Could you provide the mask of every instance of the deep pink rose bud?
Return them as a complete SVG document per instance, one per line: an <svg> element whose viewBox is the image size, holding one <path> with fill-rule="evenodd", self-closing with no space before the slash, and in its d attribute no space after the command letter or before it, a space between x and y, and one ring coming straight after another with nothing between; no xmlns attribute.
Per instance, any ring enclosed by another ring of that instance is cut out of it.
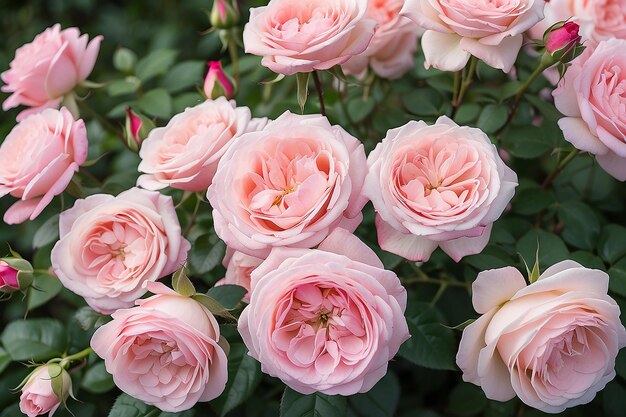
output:
<svg viewBox="0 0 626 417"><path fill-rule="evenodd" d="M568 22L561 26L553 28L547 35L545 42L546 49L551 55L561 51L567 52L580 42L581 38L579 34L579 24L572 22Z"/></svg>
<svg viewBox="0 0 626 417"><path fill-rule="evenodd" d="M33 268L29 262L23 259L15 257L10 257L6 258L0 258L0 293L10 294L19 290L26 290L32 283Z"/></svg>
<svg viewBox="0 0 626 417"><path fill-rule="evenodd" d="M126 107L126 117L124 134L127 146L132 150L137 152L141 146L142 141L147 137L150 132L155 126L153 122L148 118L135 112L130 107Z"/></svg>
<svg viewBox="0 0 626 417"><path fill-rule="evenodd" d="M221 61L210 61L208 64L209 70L206 76L204 86L204 93L208 99L215 99L221 96L231 99L235 93L235 86L233 81L223 70Z"/></svg>
<svg viewBox="0 0 626 417"><path fill-rule="evenodd" d="M4 261L0 261L0 290L3 292L12 292L18 290L19 288L18 280L17 279L18 271L10 266Z"/></svg>
<svg viewBox="0 0 626 417"><path fill-rule="evenodd" d="M210 22L213 27L219 29L229 29L236 26L240 19L240 14L239 7L236 0L215 0L210 15Z"/></svg>

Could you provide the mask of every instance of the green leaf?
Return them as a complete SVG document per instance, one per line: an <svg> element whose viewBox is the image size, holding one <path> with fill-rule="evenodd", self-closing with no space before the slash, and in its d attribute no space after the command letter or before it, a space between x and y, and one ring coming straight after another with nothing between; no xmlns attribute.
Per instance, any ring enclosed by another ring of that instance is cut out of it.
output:
<svg viewBox="0 0 626 417"><path fill-rule="evenodd" d="M126 73L130 73L134 68L137 61L137 57L135 53L131 50L127 48L119 47L115 52L113 56L113 64L115 68L119 71Z"/></svg>
<svg viewBox="0 0 626 417"><path fill-rule="evenodd" d="M504 126L508 117L508 108L503 105L490 104L490 105L485 106L480 115L477 122L477 127L487 134L494 133Z"/></svg>
<svg viewBox="0 0 626 417"><path fill-rule="evenodd" d="M601 232L598 245L599 255L606 261L612 264L626 255L626 227L615 224L611 224L604 227Z"/></svg>
<svg viewBox="0 0 626 417"><path fill-rule="evenodd" d="M610 277L609 283L609 287L612 292L619 294L626 297L626 256L610 268L608 272Z"/></svg>
<svg viewBox="0 0 626 417"><path fill-rule="evenodd" d="M44 304L56 296L63 289L63 285L57 277L48 274L36 273L33 276L33 286L28 293L28 301L27 306L28 310L32 310Z"/></svg>
<svg viewBox="0 0 626 417"><path fill-rule="evenodd" d="M517 251L527 263L532 262L535 258L538 244L539 246L539 267L544 270L548 267L553 265L558 262L569 258L569 252L564 242L555 234L542 230L533 229L520 238L516 246Z"/></svg>
<svg viewBox="0 0 626 417"><path fill-rule="evenodd" d="M503 132L502 139L503 146L514 157L526 159L531 159L539 157L552 150L555 143L554 136L554 132L546 126L541 128L533 126L526 126L522 127L516 126L507 129Z"/></svg>
<svg viewBox="0 0 626 417"><path fill-rule="evenodd" d="M202 84L203 80L202 78L206 63L203 61L186 61L178 64L173 67L162 80L161 84L165 89L171 93L175 93L192 86Z"/></svg>
<svg viewBox="0 0 626 417"><path fill-rule="evenodd" d="M83 330L87 331L93 328L97 328L111 320L112 319L108 316L103 315L95 311L89 307L85 306L77 310L73 317L75 321L79 323L79 324Z"/></svg>
<svg viewBox="0 0 626 417"><path fill-rule="evenodd" d="M366 100L363 100L362 97L357 97L350 100L347 105L347 111L351 119L354 123L358 123L362 121L371 114L374 109L376 104L375 100L371 97Z"/></svg>
<svg viewBox="0 0 626 417"><path fill-rule="evenodd" d="M463 383L456 386L451 393L448 400L447 411L453 415L462 416L471 416L476 415L484 411L488 407L488 402L484 394L480 388L474 385L467 383Z"/></svg>
<svg viewBox="0 0 626 417"><path fill-rule="evenodd" d="M210 240L211 234L205 234L196 239L189 255L189 264L194 274L203 274L210 271L220 264L224 256L226 250L226 246L222 241L218 241L212 244Z"/></svg>
<svg viewBox="0 0 626 417"><path fill-rule="evenodd" d="M179 51L168 49L161 49L152 52L137 63L135 73L139 79L145 82L150 79L159 75L163 74L169 70L174 63Z"/></svg>
<svg viewBox="0 0 626 417"><path fill-rule="evenodd" d="M524 215L530 215L538 213L555 203L555 199L554 194L550 191L541 189L538 187L532 187L521 190L517 194L513 203L513 210L517 213Z"/></svg>
<svg viewBox="0 0 626 417"><path fill-rule="evenodd" d="M103 361L99 361L94 364L90 365L85 374L80 385L87 391L95 394L101 394L112 390L115 386L111 375L107 372Z"/></svg>
<svg viewBox="0 0 626 417"><path fill-rule="evenodd" d="M187 275L187 268L188 267L184 266L173 274L172 283L173 289L178 293L186 297L190 297L196 294L196 290L193 284Z"/></svg>
<svg viewBox="0 0 626 417"><path fill-rule="evenodd" d="M401 98L403 105L408 112L412 114L426 116L436 116L440 114L440 108L443 103L443 98L436 90L429 88L419 88L412 90L410 92L402 95Z"/></svg>
<svg viewBox="0 0 626 417"><path fill-rule="evenodd" d="M160 411L153 406L149 406L141 401L126 394L120 394L115 401L113 406L108 415L108 417L159 417Z"/></svg>
<svg viewBox="0 0 626 417"><path fill-rule="evenodd" d="M219 416L223 416L246 401L252 394L261 381L263 376L261 371L259 362L248 355L248 351L246 347L243 343L233 343L228 354L228 380L224 392L212 403Z"/></svg>
<svg viewBox="0 0 626 417"><path fill-rule="evenodd" d="M232 309L236 307L240 302L248 291L244 288L237 285L221 285L210 288L206 294L217 301L227 309Z"/></svg>
<svg viewBox="0 0 626 417"><path fill-rule="evenodd" d="M236 319L229 311L229 310L219 303L219 302L208 295L204 294L197 294L190 298L192 298L201 304L209 310L213 315L221 317L232 321L236 321Z"/></svg>
<svg viewBox="0 0 626 417"><path fill-rule="evenodd" d="M565 226L561 235L566 242L578 248L589 250L594 250L597 246L597 242L600 234L601 226L600 221L594 210L584 203L577 201L568 201L561 206L558 211L558 215L559 219Z"/></svg>
<svg viewBox="0 0 626 417"><path fill-rule="evenodd" d="M33 238L33 249L40 248L58 240L59 236L59 216L60 215L56 214L45 221L39 228L35 234Z"/></svg>
<svg viewBox="0 0 626 417"><path fill-rule="evenodd" d="M129 76L124 79L116 81L107 86L106 90L109 96L114 97L131 94L135 93L141 85L141 81L137 77L133 76Z"/></svg>
<svg viewBox="0 0 626 417"><path fill-rule="evenodd" d="M165 89L159 88L147 92L144 96L140 98L137 104L140 109L148 115L164 119L170 118L172 111L172 101L168 92Z"/></svg>
<svg viewBox="0 0 626 417"><path fill-rule="evenodd" d="M534 107L538 109L540 114L544 117L551 121L557 121L564 116L556 109L554 105L537 96L531 94L527 94L523 97L531 103Z"/></svg>
<svg viewBox="0 0 626 417"><path fill-rule="evenodd" d="M308 96L308 88L310 76L311 74L308 72L304 73L296 73L297 91L297 99L302 113L304 113L304 110Z"/></svg>
<svg viewBox="0 0 626 417"><path fill-rule="evenodd" d="M388 371L386 375L367 393L354 395L349 398L350 407L362 417L395 417L400 398L400 384L397 378L393 373Z"/></svg>
<svg viewBox="0 0 626 417"><path fill-rule="evenodd" d="M12 361L12 360L9 354L4 348L0 347L0 374L5 370Z"/></svg>
<svg viewBox="0 0 626 417"><path fill-rule="evenodd" d="M347 412L347 399L342 396L329 396L318 392L310 395L303 395L298 393L290 388L286 388L283 395L280 408L280 417L344 417Z"/></svg>
<svg viewBox="0 0 626 417"><path fill-rule="evenodd" d="M64 327L59 321L51 319L30 319L26 320L13 321L6 326L2 335L2 343L14 361L23 361L30 360L37 361L46 360L63 354L67 346L68 338Z"/></svg>
<svg viewBox="0 0 626 417"><path fill-rule="evenodd" d="M402 345L399 352L401 356L414 363L421 366L434 369L455 370L454 359L456 351L456 345L453 333L450 329L446 328L442 315L431 305L419 302L410 302L405 314L408 324L411 338Z"/></svg>
<svg viewBox="0 0 626 417"><path fill-rule="evenodd" d="M454 119L457 124L463 125L468 124L475 121L478 117L482 108L481 106L475 103L469 103L465 104L462 104L458 109Z"/></svg>

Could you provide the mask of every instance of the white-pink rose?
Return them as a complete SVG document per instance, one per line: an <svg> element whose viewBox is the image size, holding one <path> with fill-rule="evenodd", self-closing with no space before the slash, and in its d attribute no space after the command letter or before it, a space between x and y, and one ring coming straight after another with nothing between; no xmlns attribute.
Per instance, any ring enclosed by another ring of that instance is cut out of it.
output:
<svg viewBox="0 0 626 417"><path fill-rule="evenodd" d="M262 64L278 74L291 75L295 73L329 69L334 66L345 62L353 56L361 53L366 49L372 38L376 24L374 20L364 18L367 6L367 0L321 0L311 1L271 0L267 6L250 9L250 20L246 25L243 33L245 52L263 57Z"/></svg>
<svg viewBox="0 0 626 417"><path fill-rule="evenodd" d="M565 138L577 148L595 155L600 166L611 175L621 181L626 181L626 97L623 93L626 89L626 39L612 39L600 42L596 48L589 46L584 53L572 62L560 84L553 94L557 109L566 116L558 121Z"/></svg>
<svg viewBox="0 0 626 417"><path fill-rule="evenodd" d="M528 285L518 270L509 267L481 272L472 287L473 307L482 316L464 330L456 362L463 372L463 379L482 387L488 399L508 401L517 395L527 405L549 413L558 413L570 407L590 402L595 396L615 375L614 366L618 350L626 345L626 331L620 321L620 308L607 294L609 278L603 271L588 269L572 261L563 261L547 269L534 284Z"/></svg>
<svg viewBox="0 0 626 417"><path fill-rule="evenodd" d="M252 119L249 107L236 107L235 101L229 101L222 96L214 100L208 100L173 117L165 127L153 129L143 143L139 154L142 159L137 170L146 174L139 176L137 184L143 188L153 190L159 190L168 186L179 189L196 192L205 191L209 186L217 169L218 162L234 139L245 132L260 129L266 124L266 119Z"/></svg>
<svg viewBox="0 0 626 417"><path fill-rule="evenodd" d="M626 39L626 0L552 0L546 3L545 12L545 19L536 24L530 31L530 36L536 39L542 39L545 31L554 24L560 21L569 20L578 24L583 41L590 41L596 43L602 40L614 38Z"/></svg>
<svg viewBox="0 0 626 417"><path fill-rule="evenodd" d="M112 314L113 320L95 331L91 341L92 348L105 362L106 369L112 376L117 387L130 395L167 412L179 412L192 408L196 403L209 401L217 397L223 392L227 379L227 356L220 342L220 331L216 319L205 307L191 298L182 296L160 283L148 282L144 285L155 295L147 299L137 300L137 307L117 311Z"/></svg>
<svg viewBox="0 0 626 417"><path fill-rule="evenodd" d="M39 112L46 108L58 108L65 94L73 90L75 86L88 77L94 67L103 36L94 37L88 44L88 35L81 35L77 28L61 29L60 25L56 24L35 37L33 41L17 49L14 60L10 64L10 69L1 74L1 79L6 85L2 86L1 91L12 93L4 102L2 107L4 111L22 105L32 108L22 111L18 116L18 121L33 113Z"/></svg>
<svg viewBox="0 0 626 417"><path fill-rule="evenodd" d="M183 265L191 244L181 236L181 230L171 197L154 192L133 188L116 196L98 194L77 201L73 207L60 214L60 238L52 250L51 259L54 272L66 288L82 296L93 309L108 315L117 309L131 307L146 291L142 284L147 281L155 281L172 273Z"/></svg>
<svg viewBox="0 0 626 417"><path fill-rule="evenodd" d="M57 410L70 394L72 389L72 383L70 375L58 364L39 366L30 376L26 384L22 387L19 406L21 412L29 417L33 417L49 413L49 417L53 416ZM53 383L58 384L60 398L55 392L52 385Z"/></svg>
<svg viewBox="0 0 626 417"><path fill-rule="evenodd" d="M241 253L228 248L223 263L224 267L226 267L226 272L224 278L215 283L215 286L226 285L236 285L245 288L247 292L242 300L249 304L250 299L251 274L254 269L263 262L263 259L258 258Z"/></svg>
<svg viewBox="0 0 626 417"><path fill-rule="evenodd" d="M38 114L34 114L26 118L13 128L0 147L0 197L8 194L19 199L4 213L4 221L9 224L15 224L36 218L52 200L57 195L61 194L69 184L74 174L86 160L88 151L86 128L82 120L76 121L66 107L59 110L47 109Z"/></svg>
<svg viewBox="0 0 626 417"><path fill-rule="evenodd" d="M235 140L220 161L216 175L207 195L212 206L216 233L230 248L263 259L273 247L282 246L309 248L319 244L336 226L354 231L362 219L361 211L366 201L361 192L366 170L366 160L363 145L339 126L331 126L328 120L320 115L297 115L287 112L260 131L247 133Z"/></svg>
<svg viewBox="0 0 626 417"><path fill-rule="evenodd" d="M281 248L274 249L267 259L252 274L252 294L250 303L244 310L239 320L238 329L252 357L261 362L263 372L279 378L294 390L306 394L318 391L331 395L348 395L368 391L386 374L388 363L398 351L401 344L409 338L408 327L403 314L406 306L406 292L394 272L386 271L374 252L352 234L337 228L317 250Z"/></svg>
<svg viewBox="0 0 626 417"><path fill-rule="evenodd" d="M417 49L417 39L422 31L413 21L399 14L406 0L370 0L365 17L375 20L378 25L371 42L364 52L353 57L341 66L346 74L361 75L369 67L380 77L391 79L399 78L412 68L414 64L414 56Z"/></svg>
<svg viewBox="0 0 626 417"><path fill-rule="evenodd" d="M422 121L413 121L399 128L390 130L385 138L368 157L369 171L365 182L364 193L372 202L377 213L376 222L379 243L382 249L414 261L427 261L434 250L439 246L456 261L467 255L480 253L488 243L493 222L498 219L513 196L517 181L516 173L505 165L488 136L479 129L459 126L445 116L439 118L435 124L430 126Z"/></svg>
<svg viewBox="0 0 626 417"><path fill-rule="evenodd" d="M422 46L426 59L425 64L426 68L432 66L440 70L451 71L461 70L469 60L470 56L474 56L492 67L509 72L514 64L523 41L523 33L543 18L544 0L507 0L495 1L473 0L407 0L401 14L411 19L426 30L422 38Z"/></svg>

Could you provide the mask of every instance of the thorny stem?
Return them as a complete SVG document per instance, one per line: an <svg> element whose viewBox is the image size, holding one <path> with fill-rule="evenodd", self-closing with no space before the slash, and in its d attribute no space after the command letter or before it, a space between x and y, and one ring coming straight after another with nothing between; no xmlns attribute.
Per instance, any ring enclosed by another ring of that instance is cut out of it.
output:
<svg viewBox="0 0 626 417"><path fill-rule="evenodd" d="M318 71L313 71L313 75L314 81L318 95L320 107L321 114L326 117L326 113L324 99L324 95L322 83Z"/></svg>

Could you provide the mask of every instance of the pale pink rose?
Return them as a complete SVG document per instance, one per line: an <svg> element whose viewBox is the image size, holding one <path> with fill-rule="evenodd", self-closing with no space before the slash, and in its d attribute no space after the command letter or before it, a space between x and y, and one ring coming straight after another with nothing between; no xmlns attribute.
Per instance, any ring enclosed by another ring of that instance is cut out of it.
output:
<svg viewBox="0 0 626 417"><path fill-rule="evenodd" d="M2 81L7 85L1 87L2 92L13 93L4 102L2 107L4 111L22 105L32 108L19 113L17 120L21 120L30 114L39 112L46 108L58 108L65 94L73 90L75 86L88 77L94 67L103 36L97 36L88 43L88 35L81 35L77 28L69 28L62 31L59 23L55 25L36 36L33 42L24 45L16 50L15 58L10 64L10 69L1 74Z"/></svg>
<svg viewBox="0 0 626 417"><path fill-rule="evenodd" d="M137 185L145 189L159 190L168 186L174 188L196 192L205 191L211 183L219 161L235 138L247 131L259 130L266 124L266 119L252 119L249 107L236 107L235 101L229 101L222 96L214 100L208 100L173 117L165 127L153 129L143 143L139 154L142 160L137 170L146 174L139 177Z"/></svg>
<svg viewBox="0 0 626 417"><path fill-rule="evenodd" d="M19 199L4 213L4 221L9 224L14 224L35 219L53 199L57 195L61 194L69 184L74 174L86 160L88 151L86 128L82 120L76 121L66 107L59 110L47 109L38 114L34 114L26 118L13 128L0 147L0 197L8 194Z"/></svg>
<svg viewBox="0 0 626 417"><path fill-rule="evenodd" d="M407 0L401 14L411 19L426 30L422 38L422 47L426 58L425 65L427 69L431 66L441 70L450 71L460 71L469 60L470 56L474 56L492 67L509 72L514 64L523 41L523 33L543 18L544 0L503 0L495 1L473 0Z"/></svg>
<svg viewBox="0 0 626 417"><path fill-rule="evenodd" d="M372 202L377 213L376 222L379 243L382 249L414 261L427 261L434 250L439 246L457 262L464 256L480 253L488 243L493 222L498 219L513 196L517 182L517 175L505 165L488 136L479 129L459 126L445 116L439 118L435 124L430 126L422 121L413 121L401 127L388 131L386 137L368 157L369 171L365 182L364 193Z"/></svg>
<svg viewBox="0 0 626 417"><path fill-rule="evenodd" d="M168 412L180 412L191 408L198 402L206 402L218 397L224 390L227 379L227 356L220 343L220 330L215 317L202 305L191 298L182 296L160 283L147 282L143 285L155 295L147 299L136 300L137 307L119 310L112 314L113 320L96 330L91 340L91 348L104 360L107 371L112 375L116 386L129 395Z"/></svg>
<svg viewBox="0 0 626 417"><path fill-rule="evenodd" d="M258 258L241 253L228 248L226 255L223 261L223 265L227 268L225 277L215 283L215 286L226 285L236 285L245 288L247 292L242 300L249 304L250 299L251 273L257 266L263 262L263 259Z"/></svg>
<svg viewBox="0 0 626 417"><path fill-rule="evenodd" d="M346 396L370 390L387 372L388 361L394 357L402 343L410 337L404 314L407 294L394 272L386 271L374 252L356 237L342 229L336 229L316 250L308 249L276 248L262 264L252 272L252 294L250 302L240 316L238 329L252 357L261 362L263 372L279 378L292 389L306 395L317 391L331 395L337 394Z"/></svg>
<svg viewBox="0 0 626 417"><path fill-rule="evenodd" d="M263 57L262 64L278 74L291 75L295 73L329 69L336 65L344 63L353 56L362 53L368 46L372 38L376 24L374 20L364 18L368 0L321 0L311 1L271 0L267 6L250 9L250 21L246 24L243 34L245 52Z"/></svg>
<svg viewBox="0 0 626 417"><path fill-rule="evenodd" d="M612 39L607 41L601 41L596 49L589 45L584 53L572 62L560 84L553 94L557 109L566 116L558 122L566 140L581 150L596 155L596 159L602 168L620 181L626 181L626 100L624 93L626 86L626 39Z"/></svg>
<svg viewBox="0 0 626 417"><path fill-rule="evenodd" d="M626 0L552 0L546 3L545 12L545 18L530 29L529 34L533 39L542 39L544 33L549 27L558 22L569 20L578 24L583 41L590 41L594 43L613 38L626 39Z"/></svg>
<svg viewBox="0 0 626 417"><path fill-rule="evenodd" d="M339 126L331 126L328 120L320 115L297 115L287 112L261 130L241 135L230 147L220 162L215 178L207 194L213 209L214 228L219 237L235 250L263 259L273 247L282 246L309 248L319 244L336 226L354 231L362 219L361 211L366 201L361 194L366 168L366 160L363 145Z"/></svg>
<svg viewBox="0 0 626 417"><path fill-rule="evenodd" d="M563 261L547 269L534 284L527 285L522 275L515 268L509 267L481 272L472 287L473 307L482 316L464 330L456 362L463 372L463 380L481 386L489 400L507 401L517 396L528 405L548 413L558 413L570 407L590 402L605 385L615 377L614 365L618 350L626 345L626 331L620 322L618 305L607 295L609 278L605 272L586 268L572 261Z"/></svg>
<svg viewBox="0 0 626 417"><path fill-rule="evenodd" d="M155 281L174 272L184 264L190 243L181 236L181 230L171 197L154 192L133 188L116 196L98 194L77 201L73 207L60 214L60 238L52 250L51 259L54 272L66 288L82 296L93 309L104 314L109 314L117 309L129 307L146 292L142 284L147 281Z"/></svg>
<svg viewBox="0 0 626 417"><path fill-rule="evenodd" d="M414 67L414 56L417 49L417 39L422 31L413 21L399 14L406 0L370 0L368 6L365 17L376 21L378 25L371 42L364 52L353 57L341 66L346 74L362 75L369 66L380 77L391 79L397 79Z"/></svg>
<svg viewBox="0 0 626 417"><path fill-rule="evenodd" d="M70 375L58 365L51 366L43 365L36 369L30 376L28 380L22 389L19 406L21 412L29 417L33 417L49 413L49 417L53 415L59 407L67 398L71 392L72 383ZM59 398L54 392L52 385L52 380L61 377L60 392L63 398Z"/></svg>

